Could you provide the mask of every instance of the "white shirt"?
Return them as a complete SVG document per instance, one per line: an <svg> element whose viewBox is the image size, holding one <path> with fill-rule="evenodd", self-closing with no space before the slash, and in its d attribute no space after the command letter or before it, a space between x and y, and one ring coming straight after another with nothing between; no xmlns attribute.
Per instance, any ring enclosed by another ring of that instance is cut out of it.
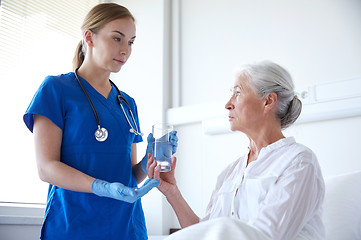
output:
<svg viewBox="0 0 361 240"><path fill-rule="evenodd" d="M247 166L248 153L227 167L218 177L216 187L212 194L210 202L207 208L206 217L200 221L221 217L229 217L241 220L257 229L273 239L287 240L298 239L325 239L325 233L322 221L322 206L325 190L324 180L315 154L308 148L295 142L294 137L282 139L264 148L260 152L257 160L252 162Z"/></svg>

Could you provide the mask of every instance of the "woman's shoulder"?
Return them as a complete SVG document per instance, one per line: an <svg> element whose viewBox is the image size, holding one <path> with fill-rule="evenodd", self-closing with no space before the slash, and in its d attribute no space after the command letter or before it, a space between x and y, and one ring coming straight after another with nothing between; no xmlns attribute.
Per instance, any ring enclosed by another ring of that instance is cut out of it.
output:
<svg viewBox="0 0 361 240"><path fill-rule="evenodd" d="M70 72L68 73L56 75L50 75L46 76L43 83L46 84L66 84L67 81L65 80L72 80L74 77L75 76L73 72Z"/></svg>
<svg viewBox="0 0 361 240"><path fill-rule="evenodd" d="M76 86L77 82L75 76L73 72L68 72L70 73L55 75L49 75L45 77L39 88L39 91L45 91L60 92L58 93L65 91L62 89L72 89L72 87Z"/></svg>
<svg viewBox="0 0 361 240"><path fill-rule="evenodd" d="M130 95L123 91L120 91L121 95L128 101L135 102L134 98L130 96Z"/></svg>
<svg viewBox="0 0 361 240"><path fill-rule="evenodd" d="M128 94L122 91L120 91L121 94L131 107L133 109L137 108L137 105L133 97L132 97Z"/></svg>
<svg viewBox="0 0 361 240"><path fill-rule="evenodd" d="M288 137L280 140L268 146L265 150L265 152L269 153L271 157L278 159L284 162L284 158L288 158L291 161L300 157L301 156L306 157L306 159L312 159L316 158L316 156L314 152L308 147L296 141L294 137Z"/></svg>
<svg viewBox="0 0 361 240"><path fill-rule="evenodd" d="M303 161L303 162L307 161L311 163L318 160L317 159L316 154L308 147L302 144L303 143L294 142L290 147L289 151L293 153L299 161Z"/></svg>
<svg viewBox="0 0 361 240"><path fill-rule="evenodd" d="M259 160L262 160L259 162L255 161L255 163L252 169L253 172L263 172L265 167L266 167L271 175L279 175L287 169L292 168L297 168L301 165L311 165L318 166L318 163L316 155L310 148L298 142L292 137L288 137L280 140L271 146L267 147L262 154Z"/></svg>
<svg viewBox="0 0 361 240"><path fill-rule="evenodd" d="M294 142L294 143L290 145L287 151L284 156L289 160L285 167L285 169L298 169L298 168L303 166L304 168L313 169L318 175L322 176L320 167L317 156L314 151L313 151L308 147L300 143L296 142ZM288 157L285 156L287 155Z"/></svg>

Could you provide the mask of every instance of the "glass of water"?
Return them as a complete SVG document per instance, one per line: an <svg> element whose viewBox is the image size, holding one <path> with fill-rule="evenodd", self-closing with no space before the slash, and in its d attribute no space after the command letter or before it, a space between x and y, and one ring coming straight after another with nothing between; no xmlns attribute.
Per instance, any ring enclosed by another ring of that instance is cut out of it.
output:
<svg viewBox="0 0 361 240"><path fill-rule="evenodd" d="M153 136L155 139L153 148L154 158L161 167L161 172L167 172L171 170L172 145L171 144L169 140L170 135L169 135L172 130L173 132L173 126L165 124L166 123L157 123L159 124L154 124L152 127L152 132Z"/></svg>

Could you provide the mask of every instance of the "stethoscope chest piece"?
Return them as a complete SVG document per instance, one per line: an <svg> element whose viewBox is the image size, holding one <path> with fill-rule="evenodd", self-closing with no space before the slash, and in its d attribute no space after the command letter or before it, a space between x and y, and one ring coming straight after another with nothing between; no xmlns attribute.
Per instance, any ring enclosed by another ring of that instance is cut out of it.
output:
<svg viewBox="0 0 361 240"><path fill-rule="evenodd" d="M95 134L94 134L97 141L102 142L106 140L108 136L108 132L105 128L101 128L99 125L98 128L95 132Z"/></svg>

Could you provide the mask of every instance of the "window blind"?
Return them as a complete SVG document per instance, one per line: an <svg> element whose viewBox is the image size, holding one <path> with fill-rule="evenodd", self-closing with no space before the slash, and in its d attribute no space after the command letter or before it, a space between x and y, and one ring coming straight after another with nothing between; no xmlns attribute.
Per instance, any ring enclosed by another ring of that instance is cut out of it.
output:
<svg viewBox="0 0 361 240"><path fill-rule="evenodd" d="M1 114L0 119L1 132L0 147L2 154L0 158L0 202L45 203L47 184L40 181L37 172L32 134L27 129L22 119L24 113L38 87L47 75L55 75L71 71L71 63L76 46L81 38L80 27L85 16L90 9L102 1L96 0L84 0L80 1L66 0L49 1L39 0L0 0L0 82L1 86L0 103Z"/></svg>

